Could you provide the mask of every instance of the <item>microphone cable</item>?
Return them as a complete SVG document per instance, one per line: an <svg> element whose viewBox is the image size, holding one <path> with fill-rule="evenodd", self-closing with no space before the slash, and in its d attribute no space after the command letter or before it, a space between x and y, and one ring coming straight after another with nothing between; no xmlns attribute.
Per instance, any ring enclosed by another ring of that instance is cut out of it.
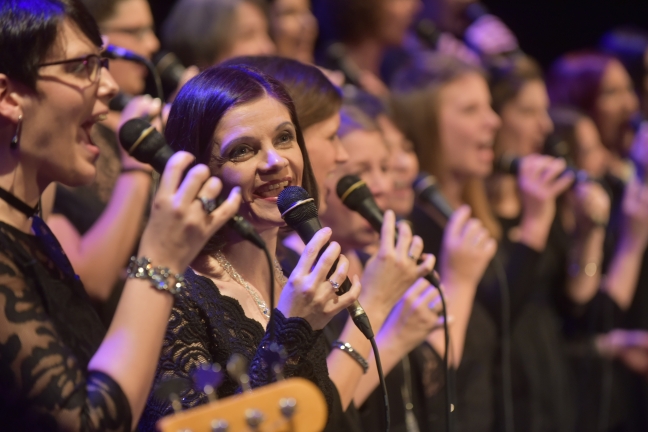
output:
<svg viewBox="0 0 648 432"><path fill-rule="evenodd" d="M501 371L502 393L504 432L514 432L514 418L512 384L511 345L511 308L510 291L507 274L504 266L499 256L496 254L493 258L492 262L496 275L500 289L501 303L501 335L500 339L501 347Z"/></svg>
<svg viewBox="0 0 648 432"><path fill-rule="evenodd" d="M380 234L383 221L383 215L382 211L376 204L372 194L365 182L355 175L346 175L339 180L336 186L336 193L344 205L348 208L358 213L367 220L374 230ZM438 291L442 306L442 311L444 335L444 347L445 353L443 357L444 376L446 384L445 389L445 394L446 398L445 405L446 431L450 432L454 429L453 424L452 413L454 409L452 402L452 388L450 380L449 365L448 361L450 341L446 301L445 296L441 288L441 283L435 271L434 270L424 277Z"/></svg>
<svg viewBox="0 0 648 432"><path fill-rule="evenodd" d="M164 105L164 94L160 75L156 67L151 61L124 48L113 45L108 45L104 51L103 56L112 60L124 60L140 64L145 66L153 78L156 90L156 95L162 102ZM164 130L164 122L162 114L163 106L162 106L157 116L160 120L162 129Z"/></svg>

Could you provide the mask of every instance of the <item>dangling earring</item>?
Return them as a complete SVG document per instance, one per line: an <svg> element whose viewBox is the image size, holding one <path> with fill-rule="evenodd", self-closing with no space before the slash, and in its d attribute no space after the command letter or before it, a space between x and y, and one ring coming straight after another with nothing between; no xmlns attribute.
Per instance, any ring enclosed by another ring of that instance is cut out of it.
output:
<svg viewBox="0 0 648 432"><path fill-rule="evenodd" d="M10 145L10 149L14 151L18 149L19 143L19 139L21 131L22 123L22 115L19 115L17 128L14 136L11 141Z"/></svg>

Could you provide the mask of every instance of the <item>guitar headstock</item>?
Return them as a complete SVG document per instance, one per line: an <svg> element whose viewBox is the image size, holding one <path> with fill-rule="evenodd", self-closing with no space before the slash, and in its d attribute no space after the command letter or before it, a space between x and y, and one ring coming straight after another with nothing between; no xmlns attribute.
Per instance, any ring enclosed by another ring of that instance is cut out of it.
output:
<svg viewBox="0 0 648 432"><path fill-rule="evenodd" d="M302 378L291 378L217 401L164 417L156 424L160 432L235 432L243 431L268 432L313 432L322 430L326 424L327 412L325 400L319 389L311 382Z"/></svg>

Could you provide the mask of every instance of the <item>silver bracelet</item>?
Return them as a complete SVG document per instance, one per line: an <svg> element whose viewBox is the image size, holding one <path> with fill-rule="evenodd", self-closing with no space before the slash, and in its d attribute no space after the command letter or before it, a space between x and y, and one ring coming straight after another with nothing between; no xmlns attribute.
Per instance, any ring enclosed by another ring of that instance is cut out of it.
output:
<svg viewBox="0 0 648 432"><path fill-rule="evenodd" d="M368 362L348 343L347 343L338 340L332 343L332 348L336 348L342 350L354 359L363 369L363 373L367 373L369 366Z"/></svg>
<svg viewBox="0 0 648 432"><path fill-rule="evenodd" d="M183 274L171 274L169 268L159 266L153 267L150 260L146 257L138 257L132 256L127 271L128 278L143 279L150 281L152 286L156 289L162 291L166 291L175 296L187 287L185 281ZM172 275L175 282L169 281Z"/></svg>

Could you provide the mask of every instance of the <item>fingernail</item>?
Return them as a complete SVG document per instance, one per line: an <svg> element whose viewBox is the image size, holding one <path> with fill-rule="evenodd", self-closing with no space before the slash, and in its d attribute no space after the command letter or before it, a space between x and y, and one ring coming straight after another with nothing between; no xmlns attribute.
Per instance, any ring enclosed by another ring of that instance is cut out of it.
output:
<svg viewBox="0 0 648 432"><path fill-rule="evenodd" d="M152 102L155 107L160 107L162 104L162 102L160 98L154 98Z"/></svg>
<svg viewBox="0 0 648 432"><path fill-rule="evenodd" d="M233 193L236 194L240 194L241 192L241 188L239 186L235 186L232 190Z"/></svg>
<svg viewBox="0 0 648 432"><path fill-rule="evenodd" d="M325 227L321 230L326 234L328 234L332 233L332 232L331 228L327 227Z"/></svg>

